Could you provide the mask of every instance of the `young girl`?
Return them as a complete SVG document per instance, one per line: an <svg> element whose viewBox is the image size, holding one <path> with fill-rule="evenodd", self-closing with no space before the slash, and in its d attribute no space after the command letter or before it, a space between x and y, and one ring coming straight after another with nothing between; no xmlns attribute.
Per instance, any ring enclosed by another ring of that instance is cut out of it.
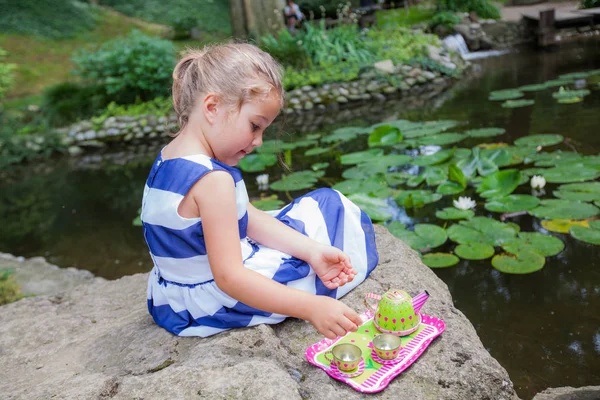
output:
<svg viewBox="0 0 600 400"><path fill-rule="evenodd" d="M156 323L174 334L182 336L208 336L232 328L278 323L290 316L307 320L325 337L334 338L356 330L361 321L356 312L337 300L363 281L376 266L378 260L373 229L368 216L341 194L331 189L319 189L299 198L273 216L251 206L239 169L232 167L262 143L262 134L279 113L284 97L281 80L281 68L270 55L249 44L225 44L189 52L179 61L173 73L173 101L181 129L175 138L161 152L152 167L144 189L142 215L144 234L154 265L148 282L148 309Z"/></svg>

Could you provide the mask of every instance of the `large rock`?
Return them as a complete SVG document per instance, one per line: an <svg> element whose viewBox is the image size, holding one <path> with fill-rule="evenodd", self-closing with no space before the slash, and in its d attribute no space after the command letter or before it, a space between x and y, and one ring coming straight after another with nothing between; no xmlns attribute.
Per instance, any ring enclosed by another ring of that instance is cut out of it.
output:
<svg viewBox="0 0 600 400"><path fill-rule="evenodd" d="M3 399L90 399L103 398L126 399L176 399L195 398L218 399L357 399L365 397L344 384L334 380L305 360L304 353L307 347L322 338L308 322L290 318L282 324L234 330L208 338L182 338L174 336L155 325L146 311L146 274L139 274L114 281L97 280L57 295L27 298L0 308L0 356L4 365L0 372L0 391ZM446 285L421 263L417 254L379 225L376 230L380 264L367 281L342 300L357 310L363 310L363 297L368 291L381 293L390 288L403 288L414 293L426 288L432 296L421 311L444 319L447 330L432 343L418 361L391 382L387 389L373 397L384 399L410 398L417 399L518 399L507 373L485 350L472 325L462 313L456 309Z"/></svg>
<svg viewBox="0 0 600 400"><path fill-rule="evenodd" d="M577 388L569 387L549 388L535 395L533 400L596 400L600 399L600 386L589 386Z"/></svg>

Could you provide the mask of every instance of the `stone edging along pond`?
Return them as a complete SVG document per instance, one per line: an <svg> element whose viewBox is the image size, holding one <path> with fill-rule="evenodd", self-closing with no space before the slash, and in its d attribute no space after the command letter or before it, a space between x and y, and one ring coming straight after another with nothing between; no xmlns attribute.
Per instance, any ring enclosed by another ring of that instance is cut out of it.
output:
<svg viewBox="0 0 600 400"><path fill-rule="evenodd" d="M470 64L463 62L458 55L450 55L443 49L429 46L429 58L444 68L445 72L453 72L454 76L411 65L394 65L389 59L375 64L372 69L362 73L359 79L350 82L330 83L315 87L307 85L287 92L285 114L295 114L305 121L304 114L308 117L314 113L323 114L330 110L343 110L364 104L384 102L392 98L415 96L422 96L427 93L437 94L458 78ZM151 140L177 131L178 127L175 115L157 117L153 115L125 116L108 117L99 128L89 120L81 121L70 126L56 130L62 137L62 143L68 147L71 155L78 155L85 149L104 147L112 143L126 143Z"/></svg>

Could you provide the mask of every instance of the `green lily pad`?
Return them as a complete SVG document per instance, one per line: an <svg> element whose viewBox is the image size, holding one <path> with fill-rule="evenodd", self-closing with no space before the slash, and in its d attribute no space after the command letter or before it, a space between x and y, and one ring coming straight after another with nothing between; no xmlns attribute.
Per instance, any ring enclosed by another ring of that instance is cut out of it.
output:
<svg viewBox="0 0 600 400"><path fill-rule="evenodd" d="M277 155L268 153L266 154L250 154L241 159L237 166L243 171L246 172L256 172L263 171L269 166L274 166L277 162Z"/></svg>
<svg viewBox="0 0 600 400"><path fill-rule="evenodd" d="M441 210L436 211L436 217L441 219L448 220L470 219L474 216L474 212L471 210L461 210L453 207L449 207Z"/></svg>
<svg viewBox="0 0 600 400"><path fill-rule="evenodd" d="M540 199L534 196L528 195L510 195L505 197L495 198L485 204L485 208L489 211L504 213L530 210L536 207L540 204Z"/></svg>
<svg viewBox="0 0 600 400"><path fill-rule="evenodd" d="M600 226L596 227L595 225L588 228L579 226L575 226L571 227L569 233L576 239L588 243L596 245L600 245Z"/></svg>
<svg viewBox="0 0 600 400"><path fill-rule="evenodd" d="M532 215L539 218L552 219L568 219L579 220L589 218L600 213L600 209L590 204L575 201L552 199L548 200L542 200L540 206L528 211Z"/></svg>
<svg viewBox="0 0 600 400"><path fill-rule="evenodd" d="M560 186L557 191L553 192L554 196L565 200L582 201L586 201L591 202L600 200L600 182L588 182L584 183L565 184Z"/></svg>
<svg viewBox="0 0 600 400"><path fill-rule="evenodd" d="M582 97L590 94L591 92L590 91L586 89L576 90L567 90L562 87L557 91L552 94L553 98L558 99L565 99L577 97Z"/></svg>
<svg viewBox="0 0 600 400"><path fill-rule="evenodd" d="M571 166L565 166L550 168L545 171L543 175L547 182L554 183L561 183L582 182L595 179L600 176L600 171L592 168L586 167L583 165L575 164Z"/></svg>
<svg viewBox="0 0 600 400"><path fill-rule="evenodd" d="M368 166L365 163L360 165L356 166L343 171L342 173L342 177L348 179L365 179L378 174L382 174L386 171L379 170L375 168Z"/></svg>
<svg viewBox="0 0 600 400"><path fill-rule="evenodd" d="M549 87L544 83L540 84L534 84L522 86L517 89L524 92L537 91L546 89Z"/></svg>
<svg viewBox="0 0 600 400"><path fill-rule="evenodd" d="M445 230L438 226L430 224L416 224L413 231L404 230L400 225L394 225L390 224L392 228L388 228L392 234L406 243L415 250L424 250L438 247L445 243L447 239L447 235Z"/></svg>
<svg viewBox="0 0 600 400"><path fill-rule="evenodd" d="M558 103L563 104L573 104L578 103L583 101L583 97L569 97L567 98L561 98L557 100Z"/></svg>
<svg viewBox="0 0 600 400"><path fill-rule="evenodd" d="M553 134L538 134L534 135L526 136L515 140L515 145L520 146L531 146L535 147L540 146L550 146L555 145L561 143L564 139L563 135Z"/></svg>
<svg viewBox="0 0 600 400"><path fill-rule="evenodd" d="M349 195L355 193L364 193L373 197L386 198L392 196L392 189L388 187L387 182L383 176L374 176L364 180L348 180L340 182L333 186L332 188L341 192L346 195Z"/></svg>
<svg viewBox="0 0 600 400"><path fill-rule="evenodd" d="M461 169L454 164L450 164L448 167L448 179L449 179L451 183L455 183L462 187L463 189L466 188L467 184L467 180L464 174Z"/></svg>
<svg viewBox="0 0 600 400"><path fill-rule="evenodd" d="M387 172L388 167L393 167L405 165L409 163L412 159L410 156L402 154L390 154L386 155L380 156L372 158L368 161L364 162L365 167L371 167L375 169Z"/></svg>
<svg viewBox="0 0 600 400"><path fill-rule="evenodd" d="M272 183L269 187L273 190L280 191L289 191L305 189L313 187L316 183L319 177L324 176L324 171L311 171L307 170L303 171L295 172L287 176L283 176L281 180Z"/></svg>
<svg viewBox="0 0 600 400"><path fill-rule="evenodd" d="M498 171L486 177L477 188L477 192L480 193L480 196L485 198L496 197L503 197L508 195L514 191L519 185L521 177L520 171L513 169L505 170Z"/></svg>
<svg viewBox="0 0 600 400"><path fill-rule="evenodd" d="M524 95L521 91L513 89L509 89L505 90L500 90L491 92L489 96L489 100L496 101L508 100L520 98L524 96Z"/></svg>
<svg viewBox="0 0 600 400"><path fill-rule="evenodd" d="M459 184L455 182L447 182L440 184L435 192L444 195L452 195L457 194L462 192L466 189Z"/></svg>
<svg viewBox="0 0 600 400"><path fill-rule="evenodd" d="M471 243L467 244L461 244L454 249L455 254L459 256L460 258L470 260L481 260L489 258L494 255L495 252L494 247L488 244L478 243Z"/></svg>
<svg viewBox="0 0 600 400"><path fill-rule="evenodd" d="M384 221L389 219L393 216L390 205L385 200L378 198L371 197L366 194L362 193L356 193L347 197L354 203L363 211L374 221Z"/></svg>
<svg viewBox="0 0 600 400"><path fill-rule="evenodd" d="M374 129L369 136L368 141L368 147L386 146L395 144L401 141L403 138L399 128L389 125L383 125Z"/></svg>
<svg viewBox="0 0 600 400"><path fill-rule="evenodd" d="M330 150L329 148L325 148L317 147L318 148L313 148L306 151L305 151L304 155L307 156L319 155L324 153L328 153Z"/></svg>
<svg viewBox="0 0 600 400"><path fill-rule="evenodd" d="M341 164L345 165L352 164L356 164L368 162L373 160L377 157L383 156L383 150L379 149L370 149L370 150L351 153L342 155L340 161Z"/></svg>
<svg viewBox="0 0 600 400"><path fill-rule="evenodd" d="M501 106L504 108L519 108L532 105L536 102L533 100L522 99L520 100L508 100L504 102Z"/></svg>
<svg viewBox="0 0 600 400"><path fill-rule="evenodd" d="M426 204L432 203L437 201L442 198L442 194L433 193L428 190L403 190L405 191L400 191L398 195L395 199L398 204L407 208L417 208L422 207Z"/></svg>
<svg viewBox="0 0 600 400"><path fill-rule="evenodd" d="M552 220L542 220L541 224L543 228L549 231L559 233L569 233L569 231L572 226L576 226L589 227L589 223L588 220L581 220L559 219L554 219Z"/></svg>
<svg viewBox="0 0 600 400"><path fill-rule="evenodd" d="M346 127L337 129L331 134L327 136L322 137L321 140L322 143L345 142L351 141L356 138L359 134L363 133L368 132L367 128L353 127Z"/></svg>
<svg viewBox="0 0 600 400"><path fill-rule="evenodd" d="M498 171L498 166L491 160L483 155L482 154L480 148L473 148L471 155L467 158L459 160L456 164L457 167L460 168L464 175L471 178L475 177L476 173L482 176L486 176Z"/></svg>
<svg viewBox="0 0 600 400"><path fill-rule="evenodd" d="M483 149L480 151L480 155L488 159L494 163L497 167L501 167L510 165L513 161L513 155L505 148L498 149Z"/></svg>
<svg viewBox="0 0 600 400"><path fill-rule="evenodd" d="M250 202L259 210L268 211L280 209L284 204L284 202L278 199L276 195L272 195L272 196L258 200Z"/></svg>
<svg viewBox="0 0 600 400"><path fill-rule="evenodd" d="M316 171L324 169L328 167L329 166L329 162L323 162L319 163L316 163L311 165L311 169L314 171Z"/></svg>
<svg viewBox="0 0 600 400"><path fill-rule="evenodd" d="M485 137L492 137L504 134L507 131L503 128L500 128L492 127L490 128L483 128L470 130L463 132L466 134L470 137L480 138Z"/></svg>
<svg viewBox="0 0 600 400"><path fill-rule="evenodd" d="M544 257L550 257L559 254L564 248L564 243L559 239L555 237L535 232L520 232L518 238L503 245L502 246L504 250L517 255L525 249L536 251Z"/></svg>
<svg viewBox="0 0 600 400"><path fill-rule="evenodd" d="M418 186L425 181L425 176L422 174L418 175L412 176L407 179L406 184L409 187L416 187Z"/></svg>
<svg viewBox="0 0 600 400"><path fill-rule="evenodd" d="M493 256L492 263L493 267L503 273L516 274L527 274L535 272L543 268L545 263L545 259L542 255L535 251L529 250L524 250L517 255L509 254L504 254Z"/></svg>
<svg viewBox="0 0 600 400"><path fill-rule="evenodd" d="M493 219L484 217L474 217L466 221L461 221L457 224L453 225L448 228L448 235L451 240L460 244L479 243L484 243L494 246L498 246L508 242L516 237L518 230L508 224L502 223Z"/></svg>
<svg viewBox="0 0 600 400"><path fill-rule="evenodd" d="M408 178L410 175L406 173L402 172L394 172L390 173L386 173L384 176L389 186L396 186L405 183Z"/></svg>
<svg viewBox="0 0 600 400"><path fill-rule="evenodd" d="M558 150L551 153L544 152L531 154L526 157L524 161L525 163L529 163L534 162L535 167L547 167L558 166L558 165L566 162L570 163L575 161L579 162L579 161L583 162L583 157L575 152L570 152Z"/></svg>
<svg viewBox="0 0 600 400"><path fill-rule="evenodd" d="M454 154L454 149L447 149L436 152L438 153L428 155L423 155L419 156L412 160L411 164L418 166L428 166L438 164L443 162L451 158Z"/></svg>
<svg viewBox="0 0 600 400"><path fill-rule="evenodd" d="M305 139L303 140L296 141L293 143L295 146L295 148L305 147L312 146L318 144L318 141L314 140Z"/></svg>
<svg viewBox="0 0 600 400"><path fill-rule="evenodd" d="M422 174L425 178L427 185L432 186L436 186L446 181L448 177L446 170L443 168L435 166L426 167Z"/></svg>
<svg viewBox="0 0 600 400"><path fill-rule="evenodd" d="M467 135L458 133L442 133L440 134L428 136L417 139L418 145L437 145L441 146L456 143L461 141L468 137Z"/></svg>
<svg viewBox="0 0 600 400"><path fill-rule="evenodd" d="M453 254L445 253L430 253L423 256L422 261L424 264L431 268L441 268L450 267L455 265L461 260Z"/></svg>
<svg viewBox="0 0 600 400"><path fill-rule="evenodd" d="M256 149L257 153L266 154L275 154L281 152L285 150L290 150L295 148L297 146L293 143L285 143L281 140L268 140L264 141L262 145Z"/></svg>

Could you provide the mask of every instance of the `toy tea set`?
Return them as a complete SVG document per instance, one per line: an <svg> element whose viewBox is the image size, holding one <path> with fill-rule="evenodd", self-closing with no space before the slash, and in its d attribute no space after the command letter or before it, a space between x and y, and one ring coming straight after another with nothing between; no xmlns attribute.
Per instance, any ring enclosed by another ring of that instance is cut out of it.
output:
<svg viewBox="0 0 600 400"><path fill-rule="evenodd" d="M371 293L365 295L365 304L368 310L362 314L363 324L359 326L357 331L332 340L324 339L308 348L306 352L307 361L324 370L328 375L349 385L357 391L368 393L378 392L384 389L392 379L409 367L424 351L435 337L439 336L445 329L445 323L437 318L420 313L420 309L429 297L429 293L425 291L412 298L406 291L393 289L388 291L382 296ZM378 300L377 304L372 304L373 300Z"/></svg>

